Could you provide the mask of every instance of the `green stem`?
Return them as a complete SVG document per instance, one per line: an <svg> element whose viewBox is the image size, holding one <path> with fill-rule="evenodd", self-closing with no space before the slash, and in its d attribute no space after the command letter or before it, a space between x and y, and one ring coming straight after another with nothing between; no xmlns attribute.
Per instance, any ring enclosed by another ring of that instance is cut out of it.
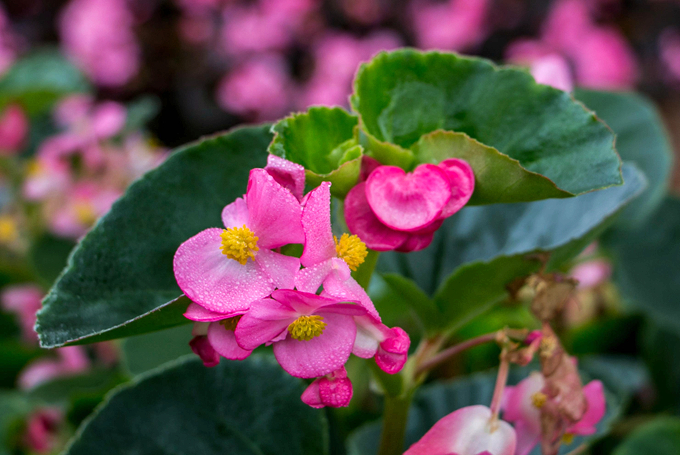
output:
<svg viewBox="0 0 680 455"><path fill-rule="evenodd" d="M355 280L361 285L363 289L367 290L378 259L380 253L376 251L368 249L368 254L365 259L364 263L352 274Z"/></svg>
<svg viewBox="0 0 680 455"><path fill-rule="evenodd" d="M400 455L402 454L409 409L412 397L412 393L406 393L408 394L395 397L387 395L385 397L385 404L383 418L383 423L380 446L378 455Z"/></svg>

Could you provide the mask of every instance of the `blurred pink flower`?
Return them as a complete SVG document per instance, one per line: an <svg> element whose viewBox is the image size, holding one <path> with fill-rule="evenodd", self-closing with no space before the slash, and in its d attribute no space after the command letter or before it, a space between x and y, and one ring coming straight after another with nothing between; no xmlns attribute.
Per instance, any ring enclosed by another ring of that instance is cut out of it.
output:
<svg viewBox="0 0 680 455"><path fill-rule="evenodd" d="M595 259L576 265L570 272L571 276L579 281L578 288L592 288L606 281L611 276L612 270L612 266L608 261L601 259Z"/></svg>
<svg viewBox="0 0 680 455"><path fill-rule="evenodd" d="M26 141L29 129L29 122L21 106L16 104L12 104L7 107L0 117L0 155L8 156L13 155L20 151Z"/></svg>
<svg viewBox="0 0 680 455"><path fill-rule="evenodd" d="M622 35L616 30L612 28L599 27L592 30L581 38L578 48L571 51L571 57L575 65L576 79L579 85L584 87L611 90L619 90L632 88L637 77L637 65L634 53Z"/></svg>
<svg viewBox="0 0 680 455"><path fill-rule="evenodd" d="M549 85L558 89L569 92L573 90L573 82L568 62L560 54L550 54L533 61L531 65L531 73L534 77L537 83Z"/></svg>
<svg viewBox="0 0 680 455"><path fill-rule="evenodd" d="M18 56L19 39L17 35L16 36L11 28L11 24L4 8L2 4L0 4L0 75L4 74L14 62Z"/></svg>
<svg viewBox="0 0 680 455"><path fill-rule="evenodd" d="M352 20L361 24L368 25L372 25L383 20L390 5L391 4L382 0L340 0L340 5L345 15Z"/></svg>
<svg viewBox="0 0 680 455"><path fill-rule="evenodd" d="M217 101L223 109L248 117L254 120L272 120L285 114L290 102L290 94L293 86L285 60L281 57L273 55L255 56L224 76L217 89Z"/></svg>
<svg viewBox="0 0 680 455"><path fill-rule="evenodd" d="M40 408L34 412L28 417L23 437L23 443L32 453L47 454L55 450L58 438L59 427L64 423L64 415L60 409L51 407L47 408Z"/></svg>
<svg viewBox="0 0 680 455"><path fill-rule="evenodd" d="M37 335L34 330L34 326L36 321L36 313L41 307L41 302L44 295L43 291L37 286L32 284L24 284L22 285L12 285L4 288L0 297L0 301L3 309L16 314L18 318L23 340L28 343L35 344L37 341Z"/></svg>
<svg viewBox="0 0 680 455"><path fill-rule="evenodd" d="M51 231L60 237L77 238L85 234L95 221L109 211L116 199L122 195L122 191L104 187L95 182L84 181L75 184L68 189L62 200L52 200L47 202L46 209L48 216L47 222Z"/></svg>
<svg viewBox="0 0 680 455"><path fill-rule="evenodd" d="M680 29L674 28L670 28L663 31L659 39L660 54L662 61L671 77L677 81L680 81Z"/></svg>
<svg viewBox="0 0 680 455"><path fill-rule="evenodd" d="M18 385L20 389L29 390L43 383L55 378L73 375L89 370L90 362L84 347L80 346L69 346L53 350L57 354L57 358L40 358L28 364L21 372L18 379Z"/></svg>
<svg viewBox="0 0 680 455"><path fill-rule="evenodd" d="M425 49L436 49L462 51L470 49L484 40L488 32L485 22L489 6L487 0L449 0L443 3L417 0L411 6L414 23L414 32L418 46Z"/></svg>
<svg viewBox="0 0 680 455"><path fill-rule="evenodd" d="M125 0L72 0L63 10L59 19L59 29L65 53L98 85L116 87L126 84L137 74L140 64L140 49L133 30L134 18Z"/></svg>

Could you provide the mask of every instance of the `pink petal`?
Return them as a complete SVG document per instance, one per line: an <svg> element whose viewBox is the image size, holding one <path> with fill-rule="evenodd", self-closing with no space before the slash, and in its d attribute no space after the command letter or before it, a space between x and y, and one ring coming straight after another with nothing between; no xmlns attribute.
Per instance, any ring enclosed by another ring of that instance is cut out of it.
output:
<svg viewBox="0 0 680 455"><path fill-rule="evenodd" d="M375 359L378 366L385 372L389 374L394 374L400 372L407 360L408 354L408 350L410 346L410 339L407 333L399 327L391 328L389 335L385 340L381 342L376 354Z"/></svg>
<svg viewBox="0 0 680 455"><path fill-rule="evenodd" d="M216 352L206 336L195 336L190 342L189 344L193 352L202 360L205 367L213 367L219 364L220 358L219 354Z"/></svg>
<svg viewBox="0 0 680 455"><path fill-rule="evenodd" d="M333 268L333 260L327 260L325 261L299 270L295 278L295 288L300 291L314 293L316 293L319 288L328 275L330 274Z"/></svg>
<svg viewBox="0 0 680 455"><path fill-rule="evenodd" d="M534 372L515 386L506 388L504 400L503 413L503 419L513 423L523 422L523 429L533 435L540 434L540 410L533 405L532 397L535 393L539 392L543 389L545 382L542 375L538 372Z"/></svg>
<svg viewBox="0 0 680 455"><path fill-rule="evenodd" d="M302 214L302 224L305 234L305 245L303 253L300 259L301 264L306 267L314 265L337 256L331 228L331 213L330 209L331 203L330 182L322 182L322 184L307 195Z"/></svg>
<svg viewBox="0 0 680 455"><path fill-rule="evenodd" d="M302 199L305 182L305 170L303 166L269 153L265 170L282 186L290 191L298 200Z"/></svg>
<svg viewBox="0 0 680 455"><path fill-rule="evenodd" d="M248 357L252 352L252 350L246 350L241 348L237 343L235 338L234 331L225 329L225 326L217 322L212 322L208 329L208 340L216 352L223 357L232 360L242 360Z"/></svg>
<svg viewBox="0 0 680 455"><path fill-rule="evenodd" d="M434 236L434 232L427 234L419 234L409 235L405 242L400 245L396 250L400 252L413 252L422 250L428 247L432 243Z"/></svg>
<svg viewBox="0 0 680 455"><path fill-rule="evenodd" d="M197 304L192 302L188 307L183 316L189 319L194 321L203 322L209 322L218 321L230 317L229 315L215 312L208 310Z"/></svg>
<svg viewBox="0 0 680 455"><path fill-rule="evenodd" d="M286 333L287 327L300 315L295 310L288 305L283 304L272 299L263 299L253 303L250 309L239 321L235 331L235 337L238 345L247 350L253 350L257 347L272 340L282 333Z"/></svg>
<svg viewBox="0 0 680 455"><path fill-rule="evenodd" d="M583 387L583 392L586 398L588 405L586 412L583 416L580 421L570 427L567 432L579 435L587 435L595 433L596 429L595 427L604 416L606 411L606 401L602 382L598 380L593 380Z"/></svg>
<svg viewBox="0 0 680 455"><path fill-rule="evenodd" d="M319 384L322 378L319 378L312 382L305 390L301 396L301 400L310 407L318 409L325 407L325 404L323 403L320 395Z"/></svg>
<svg viewBox="0 0 680 455"><path fill-rule="evenodd" d="M0 117L0 155L11 155L17 152L23 145L27 137L29 129L29 122L23 110L19 105L11 104L6 109Z"/></svg>
<svg viewBox="0 0 680 455"><path fill-rule="evenodd" d="M309 315L314 313L318 310L329 306L333 306L341 302L349 302L360 303L352 299L339 300L335 298L330 298L323 296L319 296L311 293L289 290L277 290L272 293L272 298L295 311L298 315Z"/></svg>
<svg viewBox="0 0 680 455"><path fill-rule="evenodd" d="M255 255L255 262L260 266L262 270L269 278L276 288L283 289L292 289L295 285L295 277L300 268L300 261L297 257L288 256L269 250L262 249Z"/></svg>
<svg viewBox="0 0 680 455"><path fill-rule="evenodd" d="M437 165L444 170L449 180L451 191L451 198L442 211L441 217L445 218L451 216L462 208L468 202L474 191L475 179L473 171L470 165L465 161L461 159L446 159Z"/></svg>
<svg viewBox="0 0 680 455"><path fill-rule="evenodd" d="M520 420L514 423L514 426L517 438L517 446L515 455L528 455L539 442L541 437L540 428L538 432L533 428L529 428L527 422Z"/></svg>
<svg viewBox="0 0 680 455"><path fill-rule="evenodd" d="M359 182L363 182L367 180L371 173L376 169L383 165L379 161L373 158L363 154L361 164L361 169L360 173Z"/></svg>
<svg viewBox="0 0 680 455"><path fill-rule="evenodd" d="M373 212L368 203L365 192L366 183L363 182L356 185L346 196L344 210L345 219L350 232L359 236L362 241L371 249L377 251L388 251L393 250L403 244L408 237L407 233L391 229L382 223Z"/></svg>
<svg viewBox="0 0 680 455"><path fill-rule="evenodd" d="M235 201L224 207L221 215L223 223L226 228L241 227L245 226L249 227L249 214L247 205L244 198L237 198Z"/></svg>
<svg viewBox="0 0 680 455"><path fill-rule="evenodd" d="M351 276L343 281L342 275L335 273L330 273L324 282L324 291L323 295L328 296L345 301L358 301L375 320L380 321L380 317L372 301L365 291Z"/></svg>
<svg viewBox="0 0 680 455"><path fill-rule="evenodd" d="M250 221L248 225L259 239L258 246L262 249L273 249L287 244L304 242L304 234L301 221L302 210L300 204L293 194L279 184L263 169L251 169L246 199Z"/></svg>
<svg viewBox="0 0 680 455"><path fill-rule="evenodd" d="M111 101L106 101L97 106L92 113L92 129L96 137L103 138L109 138L121 131L125 124L127 114L124 106L119 103Z"/></svg>
<svg viewBox="0 0 680 455"><path fill-rule="evenodd" d="M347 407L351 400L353 393L353 388L350 379L346 377L346 371L345 373L345 378L335 378L337 379L321 378L319 385L319 393L322 403L326 406L337 408L340 407Z"/></svg>
<svg viewBox="0 0 680 455"><path fill-rule="evenodd" d="M515 455L516 437L513 428L507 423L500 420L495 431L490 432L489 423L492 415L489 408L480 405L461 408L442 418L417 442L406 451L403 455L444 455L453 453L464 454L478 454L487 451L495 455Z"/></svg>
<svg viewBox="0 0 680 455"><path fill-rule="evenodd" d="M274 353L277 360L284 370L293 376L304 378L312 378L326 375L343 366L351 353L356 335L356 326L352 317L343 315L319 312L318 315L322 316L327 325L321 335L308 341L296 340L290 337L274 344Z"/></svg>
<svg viewBox="0 0 680 455"><path fill-rule="evenodd" d="M186 296L194 302L211 311L226 314L247 310L252 302L267 296L275 287L273 282L257 263L250 260L244 265L225 256L220 250L222 229L212 228L203 231L183 243L176 252L173 263L176 281Z"/></svg>
<svg viewBox="0 0 680 455"><path fill-rule="evenodd" d="M451 198L451 187L446 173L436 165L428 164L421 164L411 173L407 173L402 169L395 166L382 166L373 171L366 182L366 197L370 206L377 218L389 228L405 231L412 231L420 229L435 220L441 213Z"/></svg>
<svg viewBox="0 0 680 455"><path fill-rule="evenodd" d="M352 352L355 356L366 359L374 357L379 347L379 341L371 332L361 325L357 323L357 333Z"/></svg>

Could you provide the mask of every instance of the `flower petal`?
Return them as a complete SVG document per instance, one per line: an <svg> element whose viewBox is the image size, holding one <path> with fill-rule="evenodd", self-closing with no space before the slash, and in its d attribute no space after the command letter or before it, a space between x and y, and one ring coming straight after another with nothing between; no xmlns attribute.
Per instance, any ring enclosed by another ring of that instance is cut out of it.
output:
<svg viewBox="0 0 680 455"><path fill-rule="evenodd" d="M252 350L246 350L241 348L237 343L234 335L234 331L225 329L225 326L218 322L214 322L209 325L207 338L216 352L220 355L231 360L242 360L248 357L252 352Z"/></svg>
<svg viewBox="0 0 680 455"><path fill-rule="evenodd" d="M301 396L301 400L306 404L313 408L319 409L325 407L325 405L321 399L319 387L319 382L324 378L319 378L312 382L305 390Z"/></svg>
<svg viewBox="0 0 680 455"><path fill-rule="evenodd" d="M344 301L358 301L374 319L380 322L380 317L372 301L363 288L351 277L345 280L338 279L338 274L331 273L324 282L324 291L321 295L332 297Z"/></svg>
<svg viewBox="0 0 680 455"><path fill-rule="evenodd" d="M201 232L180 245L174 257L173 265L176 281L184 293L189 299L210 311L228 314L247 310L251 302L268 296L275 287L271 280L254 261L249 261L244 265L223 255L220 249L222 229L212 228Z"/></svg>
<svg viewBox="0 0 680 455"><path fill-rule="evenodd" d="M299 315L309 315L316 312L319 308L337 304L341 302L356 302L352 299L340 300L310 293L290 290L277 290L272 293L272 298L294 310Z"/></svg>
<svg viewBox="0 0 680 455"><path fill-rule="evenodd" d="M302 214L302 224L305 235L305 245L303 253L300 259L301 264L306 267L311 266L335 257L337 255L332 233L331 228L331 213L330 209L331 203L330 182L322 182L320 186L315 189L307 195Z"/></svg>
<svg viewBox="0 0 680 455"><path fill-rule="evenodd" d="M411 173L407 173L401 168L394 166L382 166L373 171L366 182L366 197L371 208L379 220L388 227L394 229L402 231L413 231L423 228L439 217L451 198L451 186L446 172L437 166L430 164L421 164Z"/></svg>
<svg viewBox="0 0 680 455"><path fill-rule="evenodd" d="M265 169L280 185L287 189L299 200L303 197L305 181L305 170L303 166L269 153Z"/></svg>
<svg viewBox="0 0 680 455"><path fill-rule="evenodd" d="M407 333L399 327L395 327L389 330L389 334L385 340L381 342L375 358L377 365L385 372L389 374L394 374L400 372L407 360L408 354L408 350L410 346L410 339Z"/></svg>
<svg viewBox="0 0 680 455"><path fill-rule="evenodd" d="M395 251L404 252L413 252L422 250L428 247L431 243L434 237L434 232L427 234L409 235L406 241L399 246Z"/></svg>
<svg viewBox="0 0 680 455"><path fill-rule="evenodd" d="M201 322L207 322L218 321L229 317L231 316L227 314L219 313L208 310L197 304L192 302L188 307L185 313L184 312L184 317L191 320Z"/></svg>
<svg viewBox="0 0 680 455"><path fill-rule="evenodd" d="M401 245L408 237L407 233L391 229L382 223L373 212L368 203L365 192L366 183L363 181L350 190L345 199L344 214L347 225L351 233L357 235L367 246L367 247L376 251L386 251L393 250Z"/></svg>
<svg viewBox="0 0 680 455"><path fill-rule="evenodd" d="M249 214L247 205L244 198L237 198L235 201L225 206L222 211L221 216L223 223L226 228L241 227L249 225Z"/></svg>
<svg viewBox="0 0 680 455"><path fill-rule="evenodd" d="M437 165L444 170L449 180L451 189L451 198L442 211L441 217L445 218L451 216L462 208L469 200L474 192L475 180L473 170L467 162L461 159L446 159Z"/></svg>
<svg viewBox="0 0 680 455"><path fill-rule="evenodd" d="M192 350L196 355L200 357L205 367L213 367L219 364L220 358L219 354L216 352L206 336L195 336L189 343Z"/></svg>
<svg viewBox="0 0 680 455"><path fill-rule="evenodd" d="M287 328L299 315L295 310L289 306L276 301L272 299L263 299L253 303L249 311L243 315L237 325L235 332L235 337L238 345L247 350L253 350L257 347L274 339L283 332L285 332Z"/></svg>
<svg viewBox="0 0 680 455"><path fill-rule="evenodd" d="M314 293L316 292L332 270L333 266L333 261L330 259L299 270L295 278L295 288L300 291Z"/></svg>
<svg viewBox="0 0 680 455"><path fill-rule="evenodd" d="M567 432L580 435L587 435L595 433L596 429L595 427L604 416L606 411L606 401L602 382L598 380L593 380L583 387L583 392L586 398L588 405L587 411L578 422L567 429Z"/></svg>
<svg viewBox="0 0 680 455"><path fill-rule="evenodd" d="M350 379L346 377L346 372L345 377L332 379L326 378L322 378L319 383L319 394L322 403L326 406L337 408L340 407L347 407L351 400L353 393L353 387Z"/></svg>
<svg viewBox="0 0 680 455"><path fill-rule="evenodd" d="M270 250L262 249L256 253L255 261L267 275L273 283L275 287L282 289L293 289L295 282L295 277L300 268L300 261L298 258L284 255Z"/></svg>
<svg viewBox="0 0 680 455"><path fill-rule="evenodd" d="M287 244L304 242L304 234L301 221L302 209L299 202L292 193L280 185L263 169L251 169L246 200L249 213L249 227L258 238L258 247L268 249L273 249Z"/></svg>
<svg viewBox="0 0 680 455"><path fill-rule="evenodd" d="M317 314L323 317L326 325L323 333L319 336L307 341L298 340L288 337L284 340L274 344L274 353L277 360L284 370L293 376L304 378L314 378L328 374L343 366L351 353L356 335L356 326L352 317L343 315L321 312Z"/></svg>

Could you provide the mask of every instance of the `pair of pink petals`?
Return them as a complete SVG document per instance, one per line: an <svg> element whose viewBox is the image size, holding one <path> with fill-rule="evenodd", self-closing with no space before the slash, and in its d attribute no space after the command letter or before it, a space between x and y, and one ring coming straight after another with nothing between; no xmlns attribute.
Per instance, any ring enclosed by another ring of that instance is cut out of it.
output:
<svg viewBox="0 0 680 455"><path fill-rule="evenodd" d="M378 251L398 250L406 252L424 249L431 243L435 232L444 220L458 211L468 202L474 190L474 174L468 163L459 159L448 159L437 165L431 164L420 164L413 172L407 173L403 169L393 166L380 166L371 172L365 182L361 182L348 193L345 202L345 217L349 230L360 237L369 248Z"/></svg>

